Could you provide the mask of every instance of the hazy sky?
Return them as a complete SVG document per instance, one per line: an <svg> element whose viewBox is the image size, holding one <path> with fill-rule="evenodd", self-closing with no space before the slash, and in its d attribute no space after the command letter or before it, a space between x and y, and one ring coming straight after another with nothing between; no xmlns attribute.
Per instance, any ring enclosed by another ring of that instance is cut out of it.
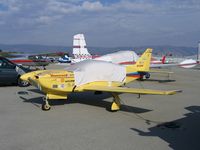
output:
<svg viewBox="0 0 200 150"><path fill-rule="evenodd" d="M100 1L92 0L11 0L0 0L0 43L5 44L38 44L71 46L73 34L84 33L89 46L114 46L129 46L152 45L166 45L189 46L197 46L197 43L200 39L200 0L98 0Z"/></svg>

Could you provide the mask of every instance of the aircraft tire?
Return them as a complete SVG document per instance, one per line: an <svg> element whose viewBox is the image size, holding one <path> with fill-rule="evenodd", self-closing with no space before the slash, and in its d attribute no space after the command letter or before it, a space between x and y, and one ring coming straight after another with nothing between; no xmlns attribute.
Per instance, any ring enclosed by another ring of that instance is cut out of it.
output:
<svg viewBox="0 0 200 150"><path fill-rule="evenodd" d="M28 81L24 81L19 78L18 77L17 83L19 87L26 87L30 85Z"/></svg>
<svg viewBox="0 0 200 150"><path fill-rule="evenodd" d="M148 79L150 78L150 73L146 73L145 78Z"/></svg>
<svg viewBox="0 0 200 150"><path fill-rule="evenodd" d="M50 106L46 104L42 104L42 110L47 111L48 111L52 108Z"/></svg>

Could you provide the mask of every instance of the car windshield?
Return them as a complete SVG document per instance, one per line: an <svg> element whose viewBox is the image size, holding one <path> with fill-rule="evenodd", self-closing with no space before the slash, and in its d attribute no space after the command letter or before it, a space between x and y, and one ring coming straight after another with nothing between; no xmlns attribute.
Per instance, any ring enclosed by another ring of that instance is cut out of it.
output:
<svg viewBox="0 0 200 150"><path fill-rule="evenodd" d="M0 67L3 68L15 68L16 65L9 61L5 59L0 59Z"/></svg>

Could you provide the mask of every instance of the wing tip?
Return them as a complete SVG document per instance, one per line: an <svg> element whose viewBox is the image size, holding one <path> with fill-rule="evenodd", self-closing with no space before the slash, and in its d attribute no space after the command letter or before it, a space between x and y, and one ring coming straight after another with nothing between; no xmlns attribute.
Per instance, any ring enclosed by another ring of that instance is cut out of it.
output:
<svg viewBox="0 0 200 150"><path fill-rule="evenodd" d="M170 91L166 92L166 95L173 95L177 93L181 93L183 91L181 90L172 90L174 91Z"/></svg>

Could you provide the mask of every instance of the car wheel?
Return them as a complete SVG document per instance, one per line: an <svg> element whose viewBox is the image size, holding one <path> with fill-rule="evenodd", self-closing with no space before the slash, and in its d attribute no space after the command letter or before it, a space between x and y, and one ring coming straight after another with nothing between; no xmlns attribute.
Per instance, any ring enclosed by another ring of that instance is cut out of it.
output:
<svg viewBox="0 0 200 150"><path fill-rule="evenodd" d="M18 86L22 87L26 87L30 85L28 81L21 80L19 77L17 82L18 84Z"/></svg>

